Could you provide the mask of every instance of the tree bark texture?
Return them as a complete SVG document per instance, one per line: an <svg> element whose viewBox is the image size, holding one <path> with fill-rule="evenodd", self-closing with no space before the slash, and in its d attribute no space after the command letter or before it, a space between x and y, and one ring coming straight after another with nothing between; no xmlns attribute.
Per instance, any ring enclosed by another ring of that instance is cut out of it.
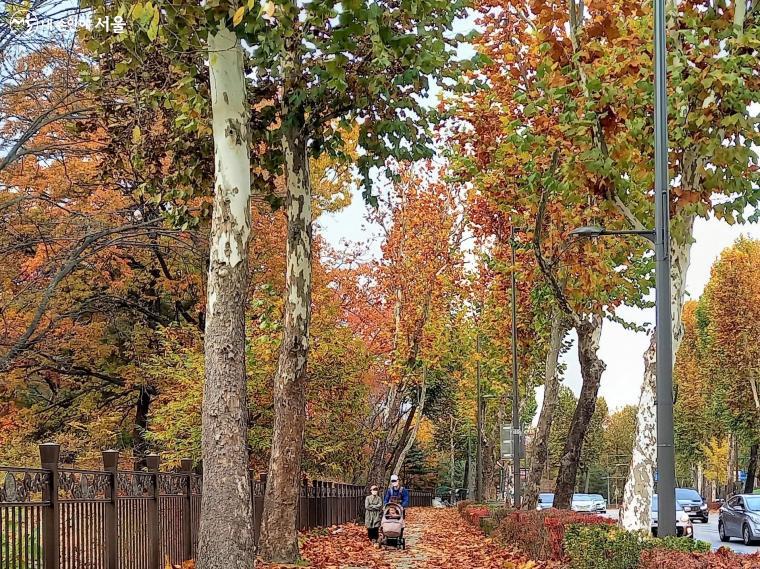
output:
<svg viewBox="0 0 760 569"><path fill-rule="evenodd" d="M551 426L558 401L560 382L557 372L558 362L563 340L570 327L566 318L559 310L554 310L550 340L546 357L543 402L536 429L530 460L530 467L523 500L523 507L529 510L536 509L541 480L548 460L548 444Z"/></svg>
<svg viewBox="0 0 760 569"><path fill-rule="evenodd" d="M253 522L248 468L245 351L245 309L247 285L247 265L250 230L250 165L248 128L249 116L243 67L243 51L235 33L223 27L208 38L209 62L216 176L210 242L206 321L205 326L205 377L202 424L203 486L197 564L199 569L250 569L254 562Z"/></svg>
<svg viewBox="0 0 760 569"><path fill-rule="evenodd" d="M556 482L554 503L554 507L561 509L569 509L574 491L584 441L595 409L601 378L606 366L597 354L599 347L603 319L600 315L596 315L587 320L579 320L575 325L578 335L578 353L582 377L582 386L568 435L559 464L559 470Z"/></svg>
<svg viewBox="0 0 760 569"><path fill-rule="evenodd" d="M288 228L286 251L286 275L284 333L274 384L274 398L275 414L269 471L265 493L260 542L260 555L264 560L276 563L294 563L298 560L297 507L301 481L301 461L305 420L305 396L311 310L312 268L312 228L311 191L303 111L291 112L286 110L283 116L297 116L295 124L283 126L282 142L286 166L286 207Z"/></svg>
<svg viewBox="0 0 760 569"><path fill-rule="evenodd" d="M644 375L638 408L631 465L625 487L621 509L621 521L623 528L632 531L648 531L650 527L650 511L654 485L654 473L656 462L656 353L655 332L653 331L650 345L644 354ZM671 299L674 359L683 336L682 313L687 273L690 262L691 242L679 243L674 240L671 244ZM686 233L691 237L694 219L690 218L686 220Z"/></svg>
<svg viewBox="0 0 760 569"><path fill-rule="evenodd" d="M145 458L148 454L149 446L148 442L145 437L148 426L148 420L151 402L156 393L155 389L145 383L139 390L135 408L135 420L133 430L133 446L134 468L140 470L146 466Z"/></svg>
<svg viewBox="0 0 760 569"><path fill-rule="evenodd" d="M416 439L424 413L426 398L427 387L426 378L426 371L424 368L418 403L413 408L416 413L416 418L414 424L410 432L405 435L398 444L402 445L401 451L395 462L394 466L392 470L396 473L400 472L402 466L409 451L412 447Z"/></svg>
<svg viewBox="0 0 760 569"><path fill-rule="evenodd" d="M749 494L753 493L758 460L758 444L753 444L750 448L750 453L746 471L747 475L744 487L744 493Z"/></svg>

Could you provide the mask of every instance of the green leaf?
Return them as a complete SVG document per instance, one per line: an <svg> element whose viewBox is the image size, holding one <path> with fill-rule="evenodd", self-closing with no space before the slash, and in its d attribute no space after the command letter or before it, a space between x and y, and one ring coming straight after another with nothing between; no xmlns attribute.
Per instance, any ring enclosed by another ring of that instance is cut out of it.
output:
<svg viewBox="0 0 760 569"><path fill-rule="evenodd" d="M154 14L147 32L147 34L150 40L153 41L155 40L158 34L158 29L160 18L160 13L158 9L159 8L155 8Z"/></svg>

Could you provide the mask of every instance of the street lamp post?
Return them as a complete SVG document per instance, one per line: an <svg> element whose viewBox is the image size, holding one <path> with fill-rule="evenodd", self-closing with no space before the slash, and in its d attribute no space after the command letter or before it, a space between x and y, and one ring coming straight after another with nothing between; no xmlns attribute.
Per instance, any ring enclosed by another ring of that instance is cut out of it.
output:
<svg viewBox="0 0 760 569"><path fill-rule="evenodd" d="M585 226L572 231L570 235L574 237L596 237L608 235L635 235L644 237L654 244L656 260L655 308L656 312L656 392L657 418L657 489L660 511L675 511L675 464L674 447L672 357L672 333L670 291L670 266L667 197L668 191L666 186L665 191L665 213L661 212L662 207L656 207L656 230L609 230L595 226ZM665 536L676 535L676 520L667 516L661 521L657 535Z"/></svg>
<svg viewBox="0 0 760 569"><path fill-rule="evenodd" d="M655 188L655 231L609 231L595 227L583 227L571 233L578 236L621 235L642 235L654 243L656 266L655 270L656 336L657 477L659 510L665 512L675 511L675 467L673 413L671 281L670 268L670 239L669 232L670 212L668 163L666 33L665 0L654 0L655 86L654 118ZM660 520L658 534L663 537L676 535L676 520L667 514Z"/></svg>
<svg viewBox="0 0 760 569"><path fill-rule="evenodd" d="M514 460L513 483L514 494L513 507L520 508L521 502L520 435L521 437L520 424L518 378L516 304L516 241L515 237L516 229L512 226L510 232L511 258L511 327L512 337L511 341L512 347L512 435L513 441L512 446Z"/></svg>
<svg viewBox="0 0 760 569"><path fill-rule="evenodd" d="M675 469L673 415L671 281L670 270L670 241L669 230L670 214L668 161L666 31L665 0L654 0L655 20L654 25L655 47L655 145L655 246L656 268L656 368L658 495L660 511L667 512L675 511ZM657 534L664 536L676 536L676 521L669 515L665 515Z"/></svg>

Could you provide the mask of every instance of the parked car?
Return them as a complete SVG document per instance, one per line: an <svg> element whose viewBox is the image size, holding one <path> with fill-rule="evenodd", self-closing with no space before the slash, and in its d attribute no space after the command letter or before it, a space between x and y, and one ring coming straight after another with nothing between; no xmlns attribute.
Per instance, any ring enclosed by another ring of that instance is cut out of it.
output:
<svg viewBox="0 0 760 569"><path fill-rule="evenodd" d="M596 513L606 514L607 510L607 504L606 500L602 495L598 494L590 494L594 501L594 508Z"/></svg>
<svg viewBox="0 0 760 569"><path fill-rule="evenodd" d="M602 496L598 494L583 494L577 493L572 496L571 509L577 512L600 513L606 513L606 502Z"/></svg>
<svg viewBox="0 0 760 569"><path fill-rule="evenodd" d="M693 520L700 520L704 523L708 523L709 519L709 510L707 502L704 499L696 490L685 488L676 488L676 499L678 503L689 516Z"/></svg>
<svg viewBox="0 0 760 569"><path fill-rule="evenodd" d="M676 521L676 533L678 537L683 537L693 539L693 525L688 514L677 503L675 513L674 513ZM651 512L651 527L652 535L657 537L658 529L658 496L655 494L652 499Z"/></svg>
<svg viewBox="0 0 760 569"><path fill-rule="evenodd" d="M755 540L760 539L760 495L750 494L733 495L719 510L718 532L721 541L728 542L733 537L740 538L745 545L751 545Z"/></svg>
<svg viewBox="0 0 760 569"><path fill-rule="evenodd" d="M540 510L547 509L553 507L554 495L553 493L540 493L538 498L536 510Z"/></svg>

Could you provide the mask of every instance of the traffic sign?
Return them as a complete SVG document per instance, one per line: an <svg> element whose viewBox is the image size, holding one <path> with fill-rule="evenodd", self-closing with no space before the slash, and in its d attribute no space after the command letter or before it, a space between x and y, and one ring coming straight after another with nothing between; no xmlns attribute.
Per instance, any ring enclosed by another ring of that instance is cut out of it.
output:
<svg viewBox="0 0 760 569"><path fill-rule="evenodd" d="M501 429L501 457L504 459L512 459L514 455L513 450L513 433L511 425L503 425Z"/></svg>

